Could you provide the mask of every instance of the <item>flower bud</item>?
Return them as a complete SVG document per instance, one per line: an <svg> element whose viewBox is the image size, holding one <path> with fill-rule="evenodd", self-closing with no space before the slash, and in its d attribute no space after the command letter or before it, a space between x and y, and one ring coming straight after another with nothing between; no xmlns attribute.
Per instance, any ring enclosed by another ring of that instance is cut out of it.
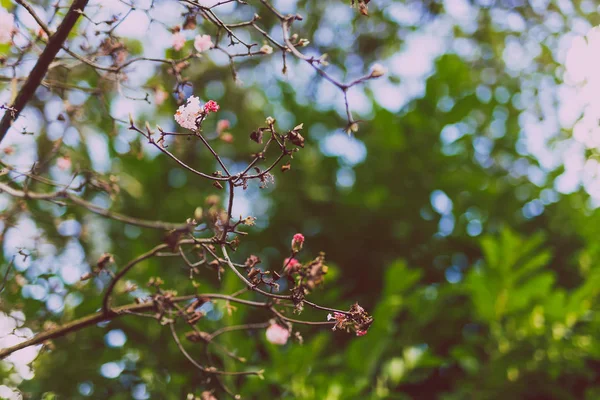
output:
<svg viewBox="0 0 600 400"><path fill-rule="evenodd" d="M273 48L270 46L266 44L260 48L260 52L268 55L273 53Z"/></svg>
<svg viewBox="0 0 600 400"><path fill-rule="evenodd" d="M294 235L291 243L292 249L294 252L298 252L302 249L305 238L304 237L301 233L298 233Z"/></svg>
<svg viewBox="0 0 600 400"><path fill-rule="evenodd" d="M284 261L284 269L287 274L291 273L297 270L300 265L301 265L299 261L297 259L293 258L286 258Z"/></svg>
<svg viewBox="0 0 600 400"><path fill-rule="evenodd" d="M357 122L353 122L347 126L346 129L346 133L349 135L351 135L351 133L355 133L359 130L359 126Z"/></svg>
<svg viewBox="0 0 600 400"><path fill-rule="evenodd" d="M203 108L205 113L216 112L218 111L220 107L217 102L216 102L213 100L209 100L208 102L204 104Z"/></svg>
<svg viewBox="0 0 600 400"><path fill-rule="evenodd" d="M295 145L303 148L305 140L303 136L297 131L292 130L288 133L287 138Z"/></svg>
<svg viewBox="0 0 600 400"><path fill-rule="evenodd" d="M371 76L373 78L377 78L383 76L387 73L387 69L385 67L378 63L376 63L372 65L370 77Z"/></svg>

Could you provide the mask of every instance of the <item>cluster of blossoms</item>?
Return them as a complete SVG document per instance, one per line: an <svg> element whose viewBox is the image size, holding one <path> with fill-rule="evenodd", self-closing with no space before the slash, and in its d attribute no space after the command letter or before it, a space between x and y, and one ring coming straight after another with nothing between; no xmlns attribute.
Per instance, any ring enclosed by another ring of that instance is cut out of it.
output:
<svg viewBox="0 0 600 400"><path fill-rule="evenodd" d="M294 256L302 249L305 239L304 235L298 233L293 236L291 244L292 250L292 256L284 260L284 272L288 274L295 281L296 285L294 289L300 297L315 289L315 287L322 283L329 268L324 263L325 260L324 253L320 253L318 257L304 265L297 260Z"/></svg>
<svg viewBox="0 0 600 400"><path fill-rule="evenodd" d="M218 111L220 107L219 107L218 103L213 100L209 100L204 106L203 108L205 113L216 112Z"/></svg>
<svg viewBox="0 0 600 400"><path fill-rule="evenodd" d="M315 289L315 287L323 283L324 277L328 272L328 268L325 264L325 256L322 252L313 260L303 265L294 256L302 249L305 239L304 234L298 233L293 236L291 243L292 251L292 256L285 259L283 264L285 273L296 283L292 291L294 297L300 305L304 295ZM354 332L358 336L362 336L366 335L369 327L373 322L373 318L356 302L347 313L339 312L335 312L327 316L328 321L335 321L333 330L344 330L348 332Z"/></svg>
<svg viewBox="0 0 600 400"><path fill-rule="evenodd" d="M195 96L190 96L187 100L186 104L180 106L174 116L177 123L184 128L192 130L196 130L198 126L198 119L212 112L217 112L220 108L217 102L210 100L202 106L200 104L200 99Z"/></svg>
<svg viewBox="0 0 600 400"><path fill-rule="evenodd" d="M328 271L328 267L325 263L325 253L320 253L315 259L299 267L295 277L297 288L305 294L307 294L313 290L324 282L324 278Z"/></svg>
<svg viewBox="0 0 600 400"><path fill-rule="evenodd" d="M260 177L260 188L263 189L269 186L269 185L273 185L275 183L275 179L274 175L268 172L269 173L266 173Z"/></svg>
<svg viewBox="0 0 600 400"><path fill-rule="evenodd" d="M210 49L215 46L210 36L211 35L196 35L194 39L194 48L200 53ZM174 50L178 51L182 49L186 43L186 39L182 32L178 29L172 34L172 46Z"/></svg>
<svg viewBox="0 0 600 400"><path fill-rule="evenodd" d="M0 44L10 42L14 29L14 15L10 13L5 9L0 7Z"/></svg>
<svg viewBox="0 0 600 400"><path fill-rule="evenodd" d="M354 331L358 337L366 335L369 327L373 323L373 318L356 302L347 313L334 312L333 314L328 314L327 319L330 321L336 321L332 330L337 330Z"/></svg>

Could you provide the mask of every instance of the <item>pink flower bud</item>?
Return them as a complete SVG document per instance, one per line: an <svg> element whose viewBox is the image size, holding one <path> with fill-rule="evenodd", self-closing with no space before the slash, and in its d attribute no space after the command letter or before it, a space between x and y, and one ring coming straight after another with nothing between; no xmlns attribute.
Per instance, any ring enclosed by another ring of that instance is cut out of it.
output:
<svg viewBox="0 0 600 400"><path fill-rule="evenodd" d="M303 244L305 240L304 236L300 233L296 233L293 237L291 245L292 245L292 251L297 252L301 250L303 246Z"/></svg>
<svg viewBox="0 0 600 400"><path fill-rule="evenodd" d="M230 127L230 123L228 120L222 119L217 122L217 128L216 126L217 133L221 133L222 132Z"/></svg>
<svg viewBox="0 0 600 400"><path fill-rule="evenodd" d="M64 157L59 157L57 160L57 166L59 169L64 171L70 168L71 166L71 162L70 157L66 156Z"/></svg>
<svg viewBox="0 0 600 400"><path fill-rule="evenodd" d="M300 262L294 258L286 258L283 263L285 267L285 272L289 273L293 271L296 267L300 266Z"/></svg>
<svg viewBox="0 0 600 400"><path fill-rule="evenodd" d="M204 109L205 113L216 112L218 111L220 107L217 102L216 102L213 100L209 100L208 102L204 104Z"/></svg>
<svg viewBox="0 0 600 400"><path fill-rule="evenodd" d="M285 345L290 335L290 333L287 329L283 327L278 324L271 324L266 331L266 339L271 343L278 345Z"/></svg>
<svg viewBox="0 0 600 400"><path fill-rule="evenodd" d="M357 330L356 332L356 336L363 336L367 334L367 331L365 330Z"/></svg>

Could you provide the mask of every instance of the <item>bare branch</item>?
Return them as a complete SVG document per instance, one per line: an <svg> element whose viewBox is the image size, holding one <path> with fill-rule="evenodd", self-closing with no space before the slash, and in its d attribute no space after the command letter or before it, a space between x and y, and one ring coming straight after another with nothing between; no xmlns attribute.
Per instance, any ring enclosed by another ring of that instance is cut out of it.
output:
<svg viewBox="0 0 600 400"><path fill-rule="evenodd" d="M65 17L54 35L51 36L47 45L20 91L11 107L15 110L13 113L6 112L0 121L0 142L3 140L13 120L17 119L20 113L31 98L40 84L47 71L50 64L55 58L76 22L80 15L80 11L83 11L89 0L75 0L72 4Z"/></svg>

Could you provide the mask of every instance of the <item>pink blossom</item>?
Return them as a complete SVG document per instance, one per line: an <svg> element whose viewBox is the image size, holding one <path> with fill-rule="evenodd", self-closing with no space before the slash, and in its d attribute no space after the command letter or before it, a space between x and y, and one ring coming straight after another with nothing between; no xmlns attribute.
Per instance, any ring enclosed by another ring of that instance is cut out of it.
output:
<svg viewBox="0 0 600 400"><path fill-rule="evenodd" d="M334 312L333 315L328 313L327 318L328 321L333 320L340 321L344 321L346 318L345 314L338 312Z"/></svg>
<svg viewBox="0 0 600 400"><path fill-rule="evenodd" d="M174 32L172 36L172 47L177 51L181 50L184 46L186 41L185 36L180 32Z"/></svg>
<svg viewBox="0 0 600 400"><path fill-rule="evenodd" d="M12 34L14 30L14 15L8 12L4 8L0 8L0 43L7 43L11 41Z"/></svg>
<svg viewBox="0 0 600 400"><path fill-rule="evenodd" d="M271 324L266 331L266 337L268 342L278 345L285 345L289 339L290 333L287 329L283 327L278 324Z"/></svg>
<svg viewBox="0 0 600 400"><path fill-rule="evenodd" d="M367 334L367 331L365 330L357 330L356 332L356 336L363 336Z"/></svg>
<svg viewBox="0 0 600 400"><path fill-rule="evenodd" d="M161 88L157 88L154 93L154 100L157 105L161 105L167 99L169 95L166 91Z"/></svg>
<svg viewBox="0 0 600 400"><path fill-rule="evenodd" d="M293 258L286 258L284 261L285 271L288 272L292 271L294 268L300 265L300 263L297 259Z"/></svg>
<svg viewBox="0 0 600 400"><path fill-rule="evenodd" d="M57 167L61 170L66 170L70 168L72 163L71 162L70 157L59 157L57 160Z"/></svg>
<svg viewBox="0 0 600 400"><path fill-rule="evenodd" d="M291 245L292 245L292 250L296 252L300 251L302 248L305 239L303 235L304 234L298 233L293 236L293 237Z"/></svg>
<svg viewBox="0 0 600 400"><path fill-rule="evenodd" d="M187 100L186 104L179 107L177 111L174 116L177 123L178 123L183 127L188 129L193 130L197 129L197 125L196 121L202 112L199 98L195 96L190 96Z"/></svg>
<svg viewBox="0 0 600 400"><path fill-rule="evenodd" d="M208 102L204 104L204 112L208 114L208 113L212 112L216 112L218 111L220 107L217 102L216 102L213 100L209 100Z"/></svg>
<svg viewBox="0 0 600 400"><path fill-rule="evenodd" d="M219 134L230 127L230 123L228 120L222 119L217 122L217 125L216 129Z"/></svg>
<svg viewBox="0 0 600 400"><path fill-rule="evenodd" d="M209 35L197 35L194 41L194 45L195 49L199 52L203 52L213 47L214 45Z"/></svg>

